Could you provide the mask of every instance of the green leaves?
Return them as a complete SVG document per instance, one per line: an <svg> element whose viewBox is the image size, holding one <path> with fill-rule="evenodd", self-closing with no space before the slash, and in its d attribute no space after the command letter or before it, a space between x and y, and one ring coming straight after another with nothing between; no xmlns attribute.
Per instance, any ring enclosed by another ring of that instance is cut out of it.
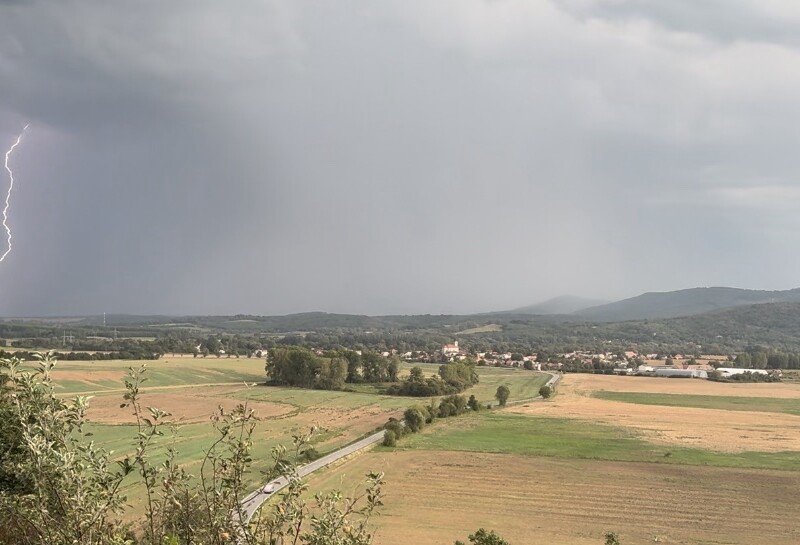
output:
<svg viewBox="0 0 800 545"><path fill-rule="evenodd" d="M146 367L129 368L121 407L129 407L136 424L133 451L121 458L87 440L90 434L79 433L92 398L82 396L67 402L56 397L50 373L56 362L48 355L41 356L36 370L25 369L19 360L0 360L0 435L3 457L0 461L0 493L0 507L4 528L17 528L14 542L23 545L133 545L134 539L118 519L127 506L119 487L136 475L145 491L145 516L137 528L139 545L229 545L235 543L254 545L301 543L309 545L367 545L372 541L366 525L374 511L382 505L382 474L369 474L363 491L348 498L337 492L317 497L314 511L303 498L308 487L296 477L296 460L309 449L317 429L295 434L291 451L283 447L273 450L274 464L269 477L283 476L289 483L261 522L241 525L248 472L252 463L252 437L257 418L245 402L228 411L220 407L211 419L218 438L207 450L200 469L199 482L176 463L176 451L171 445L165 447L166 459L156 464L151 451L161 440L170 414L158 408L142 405L141 399ZM4 481L4 474L18 477L14 484Z"/></svg>

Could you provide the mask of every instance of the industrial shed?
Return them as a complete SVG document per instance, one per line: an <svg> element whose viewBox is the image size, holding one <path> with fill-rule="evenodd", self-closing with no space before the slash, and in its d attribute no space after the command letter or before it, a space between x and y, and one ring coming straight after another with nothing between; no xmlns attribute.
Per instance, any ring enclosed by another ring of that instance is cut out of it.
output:
<svg viewBox="0 0 800 545"><path fill-rule="evenodd" d="M662 368L655 369L655 376L675 378L697 378L708 379L707 371L695 369L684 369Z"/></svg>

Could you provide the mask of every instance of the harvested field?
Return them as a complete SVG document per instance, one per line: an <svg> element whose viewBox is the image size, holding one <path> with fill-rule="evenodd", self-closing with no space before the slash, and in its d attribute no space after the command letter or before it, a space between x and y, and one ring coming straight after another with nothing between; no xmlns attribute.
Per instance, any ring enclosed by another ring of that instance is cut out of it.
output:
<svg viewBox="0 0 800 545"><path fill-rule="evenodd" d="M434 544L453 543L480 527L494 529L512 544L598 545L606 531L617 531L623 544L632 545L657 542L665 544L708 544L752 545L759 543L786 545L800 543L800 519L796 518L800 472L678 466L586 460L564 460L503 454L378 450L352 459L310 481L311 490L346 488L371 469L386 472L385 506L376 520L376 545Z"/></svg>
<svg viewBox="0 0 800 545"><path fill-rule="evenodd" d="M242 401L221 396L231 388L217 387L192 388L193 393L177 393L173 391L144 393L141 397L142 406L154 406L171 413L170 421L180 424L207 422L219 405L229 411ZM121 408L121 397L114 395L96 396L91 401L87 416L90 422L109 424L129 424L134 422L131 407ZM286 404L263 402L249 402L249 406L261 418L274 418L293 412L296 408Z"/></svg>
<svg viewBox="0 0 800 545"><path fill-rule="evenodd" d="M506 410L513 413L582 419L630 428L656 443L706 449L723 452L759 451L763 452L800 451L800 416L778 413L734 411L696 408L643 405L600 399L591 396L594 391L605 390L624 392L643 392L734 396L738 394L749 397L800 397L800 385L770 384L732 384L711 382L700 380L584 375L566 375L562 380L557 394L551 401L512 407Z"/></svg>
<svg viewBox="0 0 800 545"><path fill-rule="evenodd" d="M577 392L584 393L602 390L624 392L637 392L683 394L759 397L774 397L800 399L800 384L768 383L727 383L696 379L676 379L672 378L581 374L566 374L561 382Z"/></svg>

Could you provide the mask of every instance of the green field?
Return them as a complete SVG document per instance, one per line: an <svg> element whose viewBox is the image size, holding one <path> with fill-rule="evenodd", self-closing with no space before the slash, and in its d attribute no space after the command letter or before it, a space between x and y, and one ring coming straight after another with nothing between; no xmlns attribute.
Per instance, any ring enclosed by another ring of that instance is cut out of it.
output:
<svg viewBox="0 0 800 545"><path fill-rule="evenodd" d="M754 397L716 396L673 394L603 391L595 391L592 396L602 399L630 403L679 407L686 407L756 412L770 412L800 415L800 400L779 398Z"/></svg>
<svg viewBox="0 0 800 545"><path fill-rule="evenodd" d="M760 452L718 453L706 450L655 445L622 428L563 418L521 416L494 411L463 416L438 422L421 433L401 439L400 448L409 449L516 454L532 456L615 461L662 463L685 465L703 465L724 467L775 469L800 471L800 459L796 452L782 452L772 453Z"/></svg>

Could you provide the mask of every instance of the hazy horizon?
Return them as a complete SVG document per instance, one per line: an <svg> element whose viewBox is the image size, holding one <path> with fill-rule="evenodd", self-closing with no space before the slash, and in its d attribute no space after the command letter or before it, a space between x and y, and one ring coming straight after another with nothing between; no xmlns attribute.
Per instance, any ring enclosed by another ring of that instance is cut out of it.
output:
<svg viewBox="0 0 800 545"><path fill-rule="evenodd" d="M725 288L740 289L752 291L788 291L800 288L789 288L785 290L764 290L723 286L697 286L695 287L667 291L651 290L618 299L608 300L564 294L533 302L506 308L483 309L469 312L404 312L366 313L319 309L302 309L290 312L276 314L252 312L238 312L215 314L193 313L172 313L168 312L154 313L136 313L121 311L79 314L66 313L62 314L54 313L34 315L0 315L0 319L24 319L49 319L99 317L104 315L111 316L158 316L174 318L201 316L235 316L239 315L256 316L282 316L296 314L309 314L314 313L352 315L363 315L375 317L397 315L413 316L432 315L476 315L509 312L552 302L564 298L572 298L589 301L593 303L580 308L589 308L618 302L650 293L669 293L694 289ZM545 312L541 315L552 315L554 312ZM562 314L572 314L572 312L567 312Z"/></svg>
<svg viewBox="0 0 800 545"><path fill-rule="evenodd" d="M206 315L275 315L315 311L364 314L464 314L513 309L568 294L612 301L645 293L715 285L775 291L796 288L800 257L800 157L792 148L799 139L800 87L800 5L784 0L654 4L637 0L477 0L357 2L347 6L271 0L244 5L199 1L116 3L0 0L0 148L6 151L26 123L32 124L12 159L16 182L9 215L15 247L0 265L0 316L47 316L119 314ZM9 182L1 170L0 194Z"/></svg>

